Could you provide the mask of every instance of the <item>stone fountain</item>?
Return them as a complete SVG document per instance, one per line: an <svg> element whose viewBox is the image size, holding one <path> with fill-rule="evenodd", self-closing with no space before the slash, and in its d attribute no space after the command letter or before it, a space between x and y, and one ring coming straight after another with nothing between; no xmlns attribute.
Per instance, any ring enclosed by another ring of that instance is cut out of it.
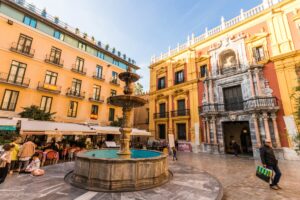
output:
<svg viewBox="0 0 300 200"><path fill-rule="evenodd" d="M81 188L95 191L114 192L133 191L147 189L159 186L169 181L171 176L168 167L167 155L162 154L161 152L144 150L134 150L130 149L130 138L132 130L132 126L130 121L133 108L143 106L146 102L145 100L136 96L133 96L134 84L132 84L141 78L136 74L131 72L130 67L127 71L119 74L119 79L125 82L124 95L112 96L107 99L110 104L115 106L122 107L123 115L123 122L120 130L121 134L120 141L120 150L115 150L111 149L95 150L79 153L76 158L74 171L66 175L66 181L75 186Z"/></svg>

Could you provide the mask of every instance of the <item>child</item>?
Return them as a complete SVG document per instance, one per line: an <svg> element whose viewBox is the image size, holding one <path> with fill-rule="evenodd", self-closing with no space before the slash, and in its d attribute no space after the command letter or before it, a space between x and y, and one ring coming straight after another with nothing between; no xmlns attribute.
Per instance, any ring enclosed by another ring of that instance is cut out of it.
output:
<svg viewBox="0 0 300 200"><path fill-rule="evenodd" d="M15 147L13 146L15 145L6 144L3 146L4 152L1 156L0 159L0 184L4 182L8 173L10 164L11 162L11 148Z"/></svg>
<svg viewBox="0 0 300 200"><path fill-rule="evenodd" d="M173 157L173 161L175 160L179 160L177 158L177 151L175 147L172 147Z"/></svg>
<svg viewBox="0 0 300 200"><path fill-rule="evenodd" d="M25 170L25 173L30 173L35 176L39 176L44 174L44 170L40 169L40 166L41 162L39 158L39 153L35 153L32 158L32 160L30 164L29 164Z"/></svg>

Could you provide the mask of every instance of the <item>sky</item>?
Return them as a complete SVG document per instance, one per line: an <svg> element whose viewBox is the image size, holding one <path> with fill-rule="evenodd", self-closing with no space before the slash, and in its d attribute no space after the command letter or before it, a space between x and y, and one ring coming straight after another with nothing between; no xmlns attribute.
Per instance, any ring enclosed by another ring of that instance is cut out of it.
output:
<svg viewBox="0 0 300 200"><path fill-rule="evenodd" d="M152 56L167 52L169 47L175 48L178 43L182 43L187 40L187 36L193 33L197 36L203 33L206 27L210 29L220 24L222 15L227 20L239 15L241 9L247 10L260 4L263 0L27 0L27 2L32 3L41 9L46 8L47 12L53 16L58 16L60 20L68 24L73 27L78 27L81 32L85 32L99 40L110 45L135 60L141 69L136 72L143 77L140 82L144 87L145 91L149 90L150 80L150 75L148 67Z"/></svg>

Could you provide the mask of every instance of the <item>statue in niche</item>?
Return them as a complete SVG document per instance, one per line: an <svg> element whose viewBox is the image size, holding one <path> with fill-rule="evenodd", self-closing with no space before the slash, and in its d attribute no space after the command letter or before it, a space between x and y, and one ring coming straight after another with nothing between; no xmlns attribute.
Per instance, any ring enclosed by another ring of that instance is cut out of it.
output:
<svg viewBox="0 0 300 200"><path fill-rule="evenodd" d="M269 81L265 80L265 86L264 91L266 95L266 96L271 97L273 92L274 91L270 88Z"/></svg>

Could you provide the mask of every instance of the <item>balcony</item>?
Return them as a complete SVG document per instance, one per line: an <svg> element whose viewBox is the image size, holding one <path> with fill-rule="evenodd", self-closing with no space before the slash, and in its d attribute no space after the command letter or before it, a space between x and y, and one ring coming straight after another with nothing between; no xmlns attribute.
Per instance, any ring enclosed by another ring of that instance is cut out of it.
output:
<svg viewBox="0 0 300 200"><path fill-rule="evenodd" d="M47 55L46 56L45 62L56 66L59 67L61 67L62 69L63 65L63 60L55 58L56 57L51 57Z"/></svg>
<svg viewBox="0 0 300 200"><path fill-rule="evenodd" d="M31 49L31 47L29 46L22 45L18 45L18 43L12 43L10 50L13 52L15 52L31 58L35 56L34 55L35 50Z"/></svg>
<svg viewBox="0 0 300 200"><path fill-rule="evenodd" d="M61 92L61 86L54 85L45 83L39 82L37 88L37 89L41 91L48 92L56 94L60 94Z"/></svg>
<svg viewBox="0 0 300 200"><path fill-rule="evenodd" d="M104 75L100 74L102 75L98 75L95 71L93 74L93 78L101 81L104 81L105 79Z"/></svg>
<svg viewBox="0 0 300 200"><path fill-rule="evenodd" d="M223 112L232 111L246 111L244 112L251 111L272 110L277 110L278 108L278 103L276 97L257 97L255 98L246 100L241 102L237 102L230 104L207 104L199 107L199 114L219 114Z"/></svg>
<svg viewBox="0 0 300 200"><path fill-rule="evenodd" d="M66 96L67 96L80 99L84 99L85 97L85 92L77 91L79 90L74 90L69 88L67 91Z"/></svg>
<svg viewBox="0 0 300 200"><path fill-rule="evenodd" d="M74 64L73 63L71 70L72 71L79 74L84 75L86 75L86 68L82 67L82 69L78 69L80 68Z"/></svg>
<svg viewBox="0 0 300 200"><path fill-rule="evenodd" d="M118 85L119 87L120 83L120 82L118 78L112 77L110 81L111 84Z"/></svg>
<svg viewBox="0 0 300 200"><path fill-rule="evenodd" d="M11 74L4 73L0 72L0 83L2 83L18 86L26 88L28 88L30 83L30 79L28 78L26 78L22 76L18 76Z"/></svg>
<svg viewBox="0 0 300 200"><path fill-rule="evenodd" d="M154 119L158 119L169 118L169 112L164 112L160 113L154 113Z"/></svg>
<svg viewBox="0 0 300 200"><path fill-rule="evenodd" d="M171 111L171 116L174 117L181 117L190 116L190 109L187 109L183 110L179 110Z"/></svg>
<svg viewBox="0 0 300 200"><path fill-rule="evenodd" d="M98 115L96 114L90 114L90 119L95 120L99 119L98 118Z"/></svg>
<svg viewBox="0 0 300 200"><path fill-rule="evenodd" d="M89 101L97 103L104 103L104 97L103 96L99 97L101 96L90 95L89 100Z"/></svg>

